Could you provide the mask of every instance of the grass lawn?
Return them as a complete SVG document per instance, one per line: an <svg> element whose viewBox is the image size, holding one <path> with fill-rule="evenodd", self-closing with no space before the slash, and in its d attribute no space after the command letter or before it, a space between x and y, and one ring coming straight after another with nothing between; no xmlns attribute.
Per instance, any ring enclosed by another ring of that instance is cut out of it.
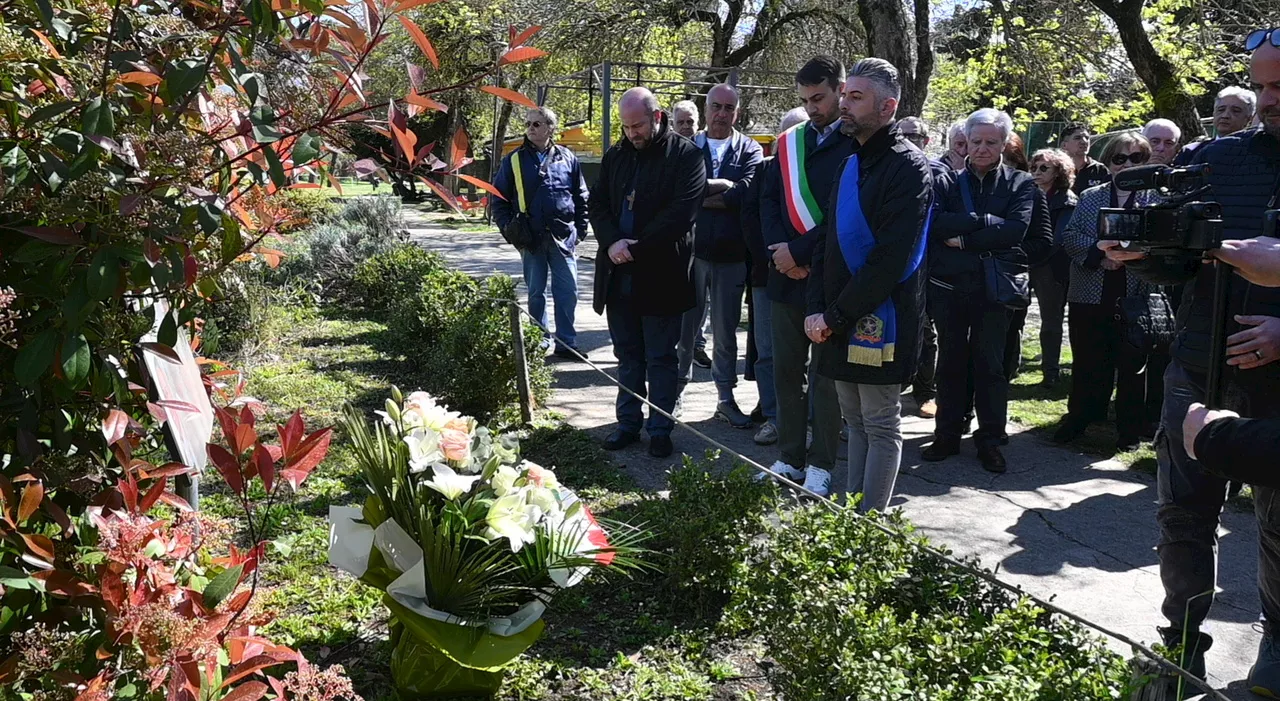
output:
<svg viewBox="0 0 1280 701"><path fill-rule="evenodd" d="M330 197L350 197L377 194L394 194L391 185L384 183L379 183L376 189L368 181L360 181L344 180L342 184L342 193L327 184L318 191Z"/></svg>
<svg viewBox="0 0 1280 701"><path fill-rule="evenodd" d="M614 699L773 699L750 641L720 638L668 590L660 575L650 574L628 579L595 580L563 592L548 613L546 636L513 665L498 700L557 699L591 701ZM292 502L279 507L277 537L265 575L264 604L280 613L261 633L277 641L299 647L314 663L344 665L359 691L368 701L391 698L386 617L378 592L327 565L327 514L329 506L362 504L366 492L346 437L338 434L327 457ZM295 407L304 409L309 429L334 424L347 401L368 412L380 407L393 382L408 391L415 387L403 360L383 351L386 329L381 323L317 310L279 307L267 314L272 341L238 364L249 376L248 392L270 406L264 421L282 422ZM574 486L599 516L624 518L656 497L642 491L616 470L604 452L583 433L545 415L521 442L525 458L555 468L565 483ZM202 500L205 511L230 516L237 512L227 495L215 489Z"/></svg>

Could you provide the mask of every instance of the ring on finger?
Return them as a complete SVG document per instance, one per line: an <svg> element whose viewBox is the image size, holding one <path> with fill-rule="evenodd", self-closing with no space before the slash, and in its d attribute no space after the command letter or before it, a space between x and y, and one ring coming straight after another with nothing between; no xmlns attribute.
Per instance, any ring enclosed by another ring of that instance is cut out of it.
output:
<svg viewBox="0 0 1280 701"><path fill-rule="evenodd" d="M1254 354L1257 360L1263 360L1264 358L1263 354L1260 349L1255 349Z"/></svg>

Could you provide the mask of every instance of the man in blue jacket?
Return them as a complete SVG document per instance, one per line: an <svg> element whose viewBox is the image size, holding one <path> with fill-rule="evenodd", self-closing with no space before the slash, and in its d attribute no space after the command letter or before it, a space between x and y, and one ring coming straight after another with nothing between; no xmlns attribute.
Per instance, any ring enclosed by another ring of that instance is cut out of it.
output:
<svg viewBox="0 0 1280 701"><path fill-rule="evenodd" d="M746 282L746 246L739 213L744 194L749 188L763 159L760 145L734 128L739 114L739 97L736 89L729 84L717 84L706 95L706 130L695 135L694 142L702 152L707 176L707 195L698 214L694 239L694 267L695 307L684 315L678 355L681 389L691 380L696 338L705 311L710 306L713 344L712 375L719 394L715 417L741 429L753 428L753 421L739 409L733 394L737 378L737 334Z"/></svg>
<svg viewBox="0 0 1280 701"><path fill-rule="evenodd" d="M549 329L545 294L549 269L555 312L555 356L568 359L577 359L571 349L576 349L575 312L578 299L575 246L586 233L588 218L587 202L588 192L577 157L567 148L553 143L558 118L549 107L529 109L525 117L526 139L518 149L504 159L493 183L506 199L494 199L493 216L499 228L506 229L518 212L527 213L536 241L531 248L521 251L530 313ZM517 187L517 178L524 187Z"/></svg>

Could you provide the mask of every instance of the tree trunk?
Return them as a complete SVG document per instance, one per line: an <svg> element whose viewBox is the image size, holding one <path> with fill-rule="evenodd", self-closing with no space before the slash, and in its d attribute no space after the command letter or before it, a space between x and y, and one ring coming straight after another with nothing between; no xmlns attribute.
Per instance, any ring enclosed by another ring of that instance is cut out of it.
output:
<svg viewBox="0 0 1280 701"><path fill-rule="evenodd" d="M915 21L909 24L903 3L899 0L858 0L859 15L867 37L868 55L885 59L898 69L902 86L902 92L898 112L899 117L920 114L927 92L929 75L932 71L933 55L930 48L917 60L918 46L928 47L928 0L915 0ZM923 26L923 35L916 38L916 50L903 38L911 36L913 23L917 27Z"/></svg>
<svg viewBox="0 0 1280 701"><path fill-rule="evenodd" d="M1111 0L1090 0L1094 5L1112 19L1116 25L1128 57L1137 75L1151 93L1156 115L1173 120L1181 129L1185 140L1191 140L1204 133L1193 98L1177 78L1175 70L1171 63L1158 52L1151 42L1142 23L1143 0L1125 0L1118 2Z"/></svg>

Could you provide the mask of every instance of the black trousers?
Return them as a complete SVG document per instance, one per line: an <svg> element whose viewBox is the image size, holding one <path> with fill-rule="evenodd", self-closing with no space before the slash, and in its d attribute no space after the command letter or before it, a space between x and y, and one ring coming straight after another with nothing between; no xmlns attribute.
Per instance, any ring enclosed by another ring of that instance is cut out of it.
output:
<svg viewBox="0 0 1280 701"><path fill-rule="evenodd" d="M1108 404L1115 389L1116 428L1122 443L1138 439L1147 416L1145 404L1146 388L1145 357L1138 357L1125 351L1114 315L1114 305L1071 303L1069 311L1069 334L1073 357L1072 378L1066 421L1082 426L1106 419Z"/></svg>
<svg viewBox="0 0 1280 701"><path fill-rule="evenodd" d="M747 309L747 343L743 379L747 381L755 381L755 365L758 358L758 352L755 344L754 321L754 309L750 269L748 263L748 276L745 289L745 298Z"/></svg>
<svg viewBox="0 0 1280 701"><path fill-rule="evenodd" d="M935 400L937 396L936 381L936 366L938 351L937 336L932 319L926 312L921 340L920 357L915 376L912 380L912 395L918 404L923 404L927 401Z"/></svg>
<svg viewBox="0 0 1280 701"><path fill-rule="evenodd" d="M956 281L954 290L931 283L927 294L929 311L936 325L938 341L938 353L936 377L938 406L935 434L938 439L959 439L968 429L967 413L971 404L978 418L978 428L973 437L979 447L999 445L1004 439L1007 417L1008 383L1004 367L1006 339L1013 312L1005 307L987 302L979 277Z"/></svg>

